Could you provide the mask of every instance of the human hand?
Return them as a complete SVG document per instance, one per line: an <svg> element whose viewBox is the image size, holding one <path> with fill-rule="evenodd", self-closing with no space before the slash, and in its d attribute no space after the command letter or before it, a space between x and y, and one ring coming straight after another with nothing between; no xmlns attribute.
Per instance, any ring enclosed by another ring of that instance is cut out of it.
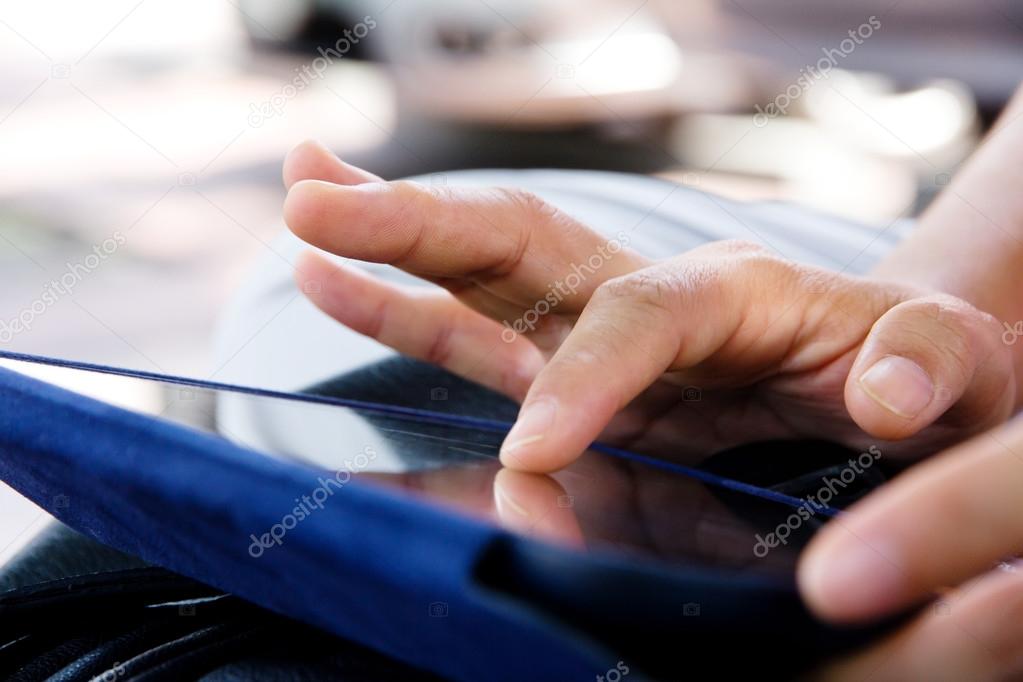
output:
<svg viewBox="0 0 1023 682"><path fill-rule="evenodd" d="M523 401L523 409L501 452L504 464L521 470L550 471L570 463L598 436L648 451L713 451L752 440L805 437L826 438L860 449L881 439L902 442L885 447L886 454L923 455L1005 420L1015 402L1015 383L998 321L957 298L894 284L853 277L792 263L757 246L733 242L712 243L668 260L652 261L626 248L624 238L610 241L529 194L511 190L428 187L406 182L387 182L342 162L318 145L306 143L290 154L285 166L287 224L299 237L327 251L361 260L392 264L447 290L402 289L310 254L298 267L297 280L322 284L309 298L338 321L401 352L434 363ZM546 299L546 312L514 334L499 321L522 321ZM559 287L578 264L594 264L571 288ZM697 386L700 401L686 400Z"/></svg>
<svg viewBox="0 0 1023 682"><path fill-rule="evenodd" d="M827 680L904 680L908 679L989 680L1021 679L1023 671L1023 565L1015 558L1023 547L1023 421L1018 421L981 435L911 469L860 502L822 529L801 558L799 581L804 597L815 612L829 620L841 622L861 621L882 616L939 597L899 631L869 649L822 671Z"/></svg>

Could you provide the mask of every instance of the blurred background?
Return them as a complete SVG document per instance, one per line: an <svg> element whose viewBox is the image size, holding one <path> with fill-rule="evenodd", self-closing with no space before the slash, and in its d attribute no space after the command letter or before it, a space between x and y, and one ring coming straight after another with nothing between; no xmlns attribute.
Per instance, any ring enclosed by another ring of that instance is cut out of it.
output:
<svg viewBox="0 0 1023 682"><path fill-rule="evenodd" d="M646 173L740 199L794 201L884 228L896 219L917 215L979 141L1023 74L1023 4L1006 0L700 0L103 0L89 3L44 0L0 4L0 348L217 379L230 372L211 360L215 320L253 262L267 253L281 228L280 163L289 147L315 137L349 160L388 178L482 166L592 168ZM16 551L46 517L32 505L0 487L0 562ZM108 398L117 394L117 383L102 380L81 387ZM221 355L234 358L259 347L244 344Z"/></svg>

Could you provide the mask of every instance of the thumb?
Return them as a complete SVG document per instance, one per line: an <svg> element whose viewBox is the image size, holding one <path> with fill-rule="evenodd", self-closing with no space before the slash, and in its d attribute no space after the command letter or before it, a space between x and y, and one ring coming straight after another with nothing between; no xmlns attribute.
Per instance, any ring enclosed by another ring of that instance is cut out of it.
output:
<svg viewBox="0 0 1023 682"><path fill-rule="evenodd" d="M845 402L851 418L870 435L887 440L897 440L913 435L952 409L957 423L975 425L978 431L1003 420L1011 409L1015 389L1009 350L1000 340L1000 327L994 318L957 298L940 294L906 301L890 309L872 327L852 367L845 386Z"/></svg>

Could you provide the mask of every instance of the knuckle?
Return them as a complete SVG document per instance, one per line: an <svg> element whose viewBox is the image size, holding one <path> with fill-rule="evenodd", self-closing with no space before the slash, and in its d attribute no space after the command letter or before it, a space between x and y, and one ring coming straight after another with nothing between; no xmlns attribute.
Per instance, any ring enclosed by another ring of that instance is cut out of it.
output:
<svg viewBox="0 0 1023 682"><path fill-rule="evenodd" d="M841 280L831 273L825 271L807 268L799 270L794 273L794 282L799 290L807 294L823 296L828 294L837 289L842 289Z"/></svg>
<svg viewBox="0 0 1023 682"><path fill-rule="evenodd" d="M714 262L718 270L725 270L742 280L760 282L765 277L780 283L794 281L799 277L801 272L811 270L803 266L799 266L784 258L780 257L774 252L761 244L746 240L736 240L717 241L699 248L682 257L692 261L695 255L697 260Z"/></svg>
<svg viewBox="0 0 1023 682"><path fill-rule="evenodd" d="M424 362L442 367L446 366L452 357L453 347L452 343L454 331L452 324L448 323L444 323L441 327L436 330L432 340L423 357Z"/></svg>
<svg viewBox="0 0 1023 682"><path fill-rule="evenodd" d="M417 182L408 180L398 180L389 183L390 189L400 201L401 205L407 205L416 204L420 206L425 202L434 200L435 198L429 188Z"/></svg>
<svg viewBox="0 0 1023 682"><path fill-rule="evenodd" d="M942 295L903 303L895 308L900 312L895 330L902 338L933 351L958 375L965 376L971 374L975 364L974 335L971 331L976 323L978 311L960 300Z"/></svg>
<svg viewBox="0 0 1023 682"><path fill-rule="evenodd" d="M829 277L808 267L795 264L764 249L760 248L737 254L728 260L720 270L727 277L732 291L741 292L752 300L764 302L792 300L800 295L813 292L826 293Z"/></svg>
<svg viewBox="0 0 1023 682"><path fill-rule="evenodd" d="M513 188L495 188L499 201L512 206L522 214L528 221L538 221L547 220L557 215L558 210L533 193L524 189L512 187Z"/></svg>
<svg viewBox="0 0 1023 682"><path fill-rule="evenodd" d="M709 243L701 249L713 255L730 256L772 255L772 252L766 247L759 243L750 240L742 239L729 239Z"/></svg>
<svg viewBox="0 0 1023 682"><path fill-rule="evenodd" d="M497 261L484 269L487 277L502 277L513 271L521 264L529 250L530 244L538 224L552 219L558 211L529 191L516 188L494 188L498 205L510 205L521 219L511 222L512 228L506 232L506 238ZM504 231L495 224L491 223L492 227Z"/></svg>
<svg viewBox="0 0 1023 682"><path fill-rule="evenodd" d="M373 310L367 318L361 330L367 336L374 339L380 339L390 316L390 307L387 299L383 299L375 306Z"/></svg>
<svg viewBox="0 0 1023 682"><path fill-rule="evenodd" d="M408 237L407 241L396 244L394 252L388 256L388 261L399 266L414 257L422 243L426 219L434 209L435 197L419 183L404 180L388 183L387 191L392 192L397 204L395 210L389 211L376 227L382 233L407 233Z"/></svg>
<svg viewBox="0 0 1023 682"><path fill-rule="evenodd" d="M523 226L521 238L528 238L539 225L544 225L544 229L557 233L561 238L570 241L580 237L587 231L585 227L571 216L528 190L513 188L497 188L493 190L496 194L498 202L512 207L513 211L517 212Z"/></svg>
<svg viewBox="0 0 1023 682"><path fill-rule="evenodd" d="M809 290L822 283L828 281L829 278L805 266L798 265L769 253L752 253L743 256L735 261L733 268L744 275L746 280L754 284L757 288L766 287L775 287L779 295L787 297L799 287L805 287Z"/></svg>
<svg viewBox="0 0 1023 682"><path fill-rule="evenodd" d="M642 271L608 280L600 285L594 293L594 297L598 302L615 304L625 302L632 306L641 306L668 313L674 312L679 294L677 284L672 278L655 273Z"/></svg>
<svg viewBox="0 0 1023 682"><path fill-rule="evenodd" d="M710 263L668 261L659 265L608 280L598 287L593 296L598 306L626 306L636 314L649 316L663 324L670 324L682 319L686 311L693 309L700 301L718 298L728 289L722 284L728 275Z"/></svg>
<svg viewBox="0 0 1023 682"><path fill-rule="evenodd" d="M455 189L444 186L437 187L410 180L401 180L388 183L396 199L397 208L392 215L393 222L415 225L420 230L431 221L431 217L441 216L446 208L456 199Z"/></svg>

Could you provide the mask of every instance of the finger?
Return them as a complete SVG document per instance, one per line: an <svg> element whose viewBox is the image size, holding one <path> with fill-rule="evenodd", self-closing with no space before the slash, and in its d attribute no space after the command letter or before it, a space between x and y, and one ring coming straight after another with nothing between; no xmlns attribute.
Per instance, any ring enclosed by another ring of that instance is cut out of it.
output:
<svg viewBox="0 0 1023 682"><path fill-rule="evenodd" d="M857 621L890 613L921 600L943 586L955 585L1023 549L1023 514L1018 513L1023 499L1023 420L1002 429L982 434L936 458L914 467L827 525L813 540L801 560L799 571L800 589L811 608L825 618L838 621Z"/></svg>
<svg viewBox="0 0 1023 682"><path fill-rule="evenodd" d="M399 473L389 472L361 471L357 474L360 480L371 481L390 488L400 488L430 499L453 505L473 515L486 515L492 510L493 504L492 479L500 468L496 461L487 464L470 467L447 467L428 469L411 470Z"/></svg>
<svg viewBox="0 0 1023 682"><path fill-rule="evenodd" d="M722 344L740 326L744 300L740 291L726 297L718 279L719 270L677 259L606 283L597 290L571 333L533 383L524 402L517 421L501 449L502 463L512 468L530 471L550 471L564 466L581 454L619 411L669 369L695 365ZM708 311L714 314L714 324L693 324L696 320L706 319Z"/></svg>
<svg viewBox="0 0 1023 682"><path fill-rule="evenodd" d="M627 248L628 234L608 240L527 193L516 190L429 187L410 182L369 183L353 186L342 186L307 179L291 187L284 205L285 221L298 237L329 252L361 260L391 264L428 279L466 278L501 296L528 306L552 294L561 312L578 311L601 282L645 265L647 261Z"/></svg>
<svg viewBox="0 0 1023 682"><path fill-rule="evenodd" d="M500 520L508 528L527 534L546 538L580 548L585 545L581 529L570 500L561 484L548 476L501 469L493 480L494 506Z"/></svg>
<svg viewBox="0 0 1023 682"><path fill-rule="evenodd" d="M949 594L922 612L909 624L866 651L838 662L819 672L819 678L835 682L870 680L879 682L918 679L939 680L996 680L1019 679L1023 672L1023 623L1018 616L1023 610L1023 574L1014 568L992 572Z"/></svg>
<svg viewBox="0 0 1023 682"><path fill-rule="evenodd" d="M302 180L315 179L341 185L354 185L369 182L384 182L381 178L355 166L345 163L326 147L317 141L309 140L300 144L290 151L285 159L282 175L285 187L289 189L296 183Z"/></svg>
<svg viewBox="0 0 1023 682"><path fill-rule="evenodd" d="M1003 421L1011 411L1014 398L1014 383L1009 349L1000 341L1001 328L994 318L959 300L944 295L910 300L893 307L874 324L850 372L845 391L847 410L858 425L873 436L888 440L905 438L931 424L954 406L955 423L973 427L979 431Z"/></svg>
<svg viewBox="0 0 1023 682"><path fill-rule="evenodd" d="M296 281L315 305L342 324L404 354L436 365L519 400L524 396L530 383L543 365L543 357L530 342L520 337L506 338L504 327L465 307L443 290L403 288L384 283L358 270L337 265L309 251L300 258L296 271Z"/></svg>

